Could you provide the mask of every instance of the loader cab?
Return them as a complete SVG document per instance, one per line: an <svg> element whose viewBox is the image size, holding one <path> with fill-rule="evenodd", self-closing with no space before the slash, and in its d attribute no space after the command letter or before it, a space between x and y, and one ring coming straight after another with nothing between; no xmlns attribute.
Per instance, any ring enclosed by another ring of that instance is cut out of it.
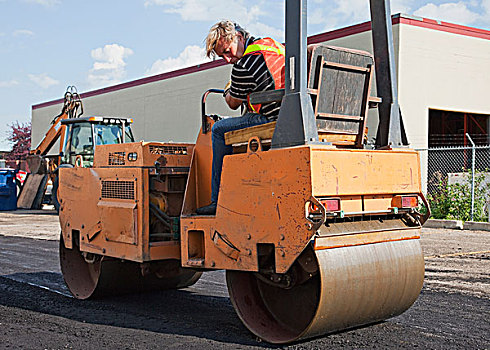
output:
<svg viewBox="0 0 490 350"><path fill-rule="evenodd" d="M66 126L63 149L61 155L61 164L69 164L74 165L78 160L80 166L87 167L91 167L93 164L95 146L110 144L116 144L134 142L134 138L131 128L132 119L128 118L103 117L98 116L67 119L62 121L62 124Z"/></svg>

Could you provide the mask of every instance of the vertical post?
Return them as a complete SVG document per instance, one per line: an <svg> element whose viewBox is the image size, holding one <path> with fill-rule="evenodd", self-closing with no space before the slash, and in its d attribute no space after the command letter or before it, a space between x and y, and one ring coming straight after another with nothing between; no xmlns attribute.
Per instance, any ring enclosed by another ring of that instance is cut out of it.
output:
<svg viewBox="0 0 490 350"><path fill-rule="evenodd" d="M306 90L307 85L306 72L306 40L307 2L304 0L286 0L286 16L285 20L286 36L286 58L285 62L286 68L285 84L286 94L289 94Z"/></svg>
<svg viewBox="0 0 490 350"><path fill-rule="evenodd" d="M389 0L370 0L371 23L372 31L373 48L375 60L376 84L378 96L382 98L382 103L378 106L379 122L376 139L376 148L387 147L400 147L408 144L400 109L398 102L398 98L395 61L392 27L390 4Z"/></svg>
<svg viewBox="0 0 490 350"><path fill-rule="evenodd" d="M471 143L472 145L472 162L471 191L471 221L475 220L474 219L474 202L475 182L475 154L476 150L475 146L476 146L472 139L468 133L466 133L466 135Z"/></svg>
<svg viewBox="0 0 490 350"><path fill-rule="evenodd" d="M488 220L487 220L490 224L490 198L487 197L486 201L486 205L488 217Z"/></svg>
<svg viewBox="0 0 490 350"><path fill-rule="evenodd" d="M307 92L307 0L286 0L286 17L285 21L286 33L285 83L285 94L283 98L280 111L272 141L272 148L278 148L306 144L318 141L318 134L311 99Z"/></svg>

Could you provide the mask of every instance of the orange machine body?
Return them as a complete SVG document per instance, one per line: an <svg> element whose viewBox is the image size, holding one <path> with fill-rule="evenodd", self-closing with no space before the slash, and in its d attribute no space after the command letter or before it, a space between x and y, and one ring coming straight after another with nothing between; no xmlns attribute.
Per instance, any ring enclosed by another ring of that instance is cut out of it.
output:
<svg viewBox="0 0 490 350"><path fill-rule="evenodd" d="M331 146L310 145L243 153L225 157L216 216L203 217L192 215L194 207L191 202L198 197L188 185L181 224L181 250L183 267L213 268L249 271L259 271L257 249L260 244L274 245L276 273L285 273L310 241L330 234L322 228L328 216L357 217L392 214L398 210L393 208L393 199L400 195L421 193L419 154L411 150L373 150L339 149ZM386 224L381 231L385 234L358 235L354 238L353 233L346 229L342 236L346 240L345 244L365 244L388 239ZM335 212L319 212L319 217L311 214L309 206L321 206L322 199L336 199L341 205ZM407 230L407 234L396 233L396 239L417 238L419 233ZM336 233L336 245L343 244ZM194 173L191 169L190 182ZM203 151L196 146L196 152ZM317 247L325 247L324 242Z"/></svg>
<svg viewBox="0 0 490 350"><path fill-rule="evenodd" d="M60 219L65 246L72 249L73 239L77 240L81 251L139 262L169 259L181 259L183 267L251 271L259 271L258 246L262 244L274 245L275 273L286 273L310 241L316 241L315 249L362 244L419 237L418 227L400 231L398 227L381 226L379 230L370 230L357 234L348 229L345 224L342 232L331 234L325 223L328 219L382 215L386 216L398 212L393 205L400 195L421 195L419 154L411 150L375 150L341 149L326 145L311 145L242 153L225 157L217 212L215 216L195 216L194 209L210 200L211 143L209 134L200 134L197 144L134 143L97 146L93 168L62 168L60 190L61 204ZM152 193L160 193L164 196L165 212L174 219L173 235L164 239L152 240L150 205ZM329 198L338 201L338 208L330 213L321 202ZM389 234L390 230L397 231L393 236Z"/></svg>
<svg viewBox="0 0 490 350"><path fill-rule="evenodd" d="M61 201L60 220L65 247L71 249L75 240L81 251L138 262L167 259L180 259L178 219L180 214L185 186L194 145L190 144L136 143L105 145L96 147L94 166L90 168L76 167L59 169L61 181L59 190ZM150 203L153 197L153 203L160 203L160 209L173 219L175 225L164 235L151 231Z"/></svg>
<svg viewBox="0 0 490 350"><path fill-rule="evenodd" d="M400 314L412 305L422 288L424 272L423 257L419 242L421 225L426 220L413 207L423 195L421 191L420 160L417 152L406 149L371 150L343 149L323 143L268 150L248 145L246 152L229 155L224 159L219 199L216 216L196 216L195 209L210 202L211 164L211 133L201 133L196 144L134 143L97 146L93 168L60 168L60 222L62 230L60 256L63 275L72 293L82 299L119 292L186 287L195 283L205 270L225 269L231 301L245 325L254 333L270 342L283 343L379 321Z"/></svg>

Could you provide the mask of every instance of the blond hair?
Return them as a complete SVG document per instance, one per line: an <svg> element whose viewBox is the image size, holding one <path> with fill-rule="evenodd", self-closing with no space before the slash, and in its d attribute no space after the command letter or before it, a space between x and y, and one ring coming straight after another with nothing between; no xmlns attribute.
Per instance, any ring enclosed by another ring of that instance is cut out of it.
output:
<svg viewBox="0 0 490 350"><path fill-rule="evenodd" d="M222 38L226 43L230 43L236 36L239 32L245 39L249 37L249 33L247 32L237 24L229 20L224 20L219 22L218 22L210 28L209 32L206 38L206 53L207 57L215 57L216 54L215 51L216 46Z"/></svg>

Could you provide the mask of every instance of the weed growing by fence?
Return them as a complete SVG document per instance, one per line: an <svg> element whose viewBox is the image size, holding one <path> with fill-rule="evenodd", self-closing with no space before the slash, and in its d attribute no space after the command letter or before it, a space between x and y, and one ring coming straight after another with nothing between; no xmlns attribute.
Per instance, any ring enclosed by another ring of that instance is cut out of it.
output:
<svg viewBox="0 0 490 350"><path fill-rule="evenodd" d="M462 181L452 184L448 184L448 177L440 179L434 192L428 195L428 200L432 213L432 218L437 219L441 219L460 220L467 221L471 220L471 171L463 170L463 174ZM488 221L488 209L486 204L487 198L490 192L490 183L485 183L485 172L479 171L475 171L474 196L474 216L473 221Z"/></svg>

